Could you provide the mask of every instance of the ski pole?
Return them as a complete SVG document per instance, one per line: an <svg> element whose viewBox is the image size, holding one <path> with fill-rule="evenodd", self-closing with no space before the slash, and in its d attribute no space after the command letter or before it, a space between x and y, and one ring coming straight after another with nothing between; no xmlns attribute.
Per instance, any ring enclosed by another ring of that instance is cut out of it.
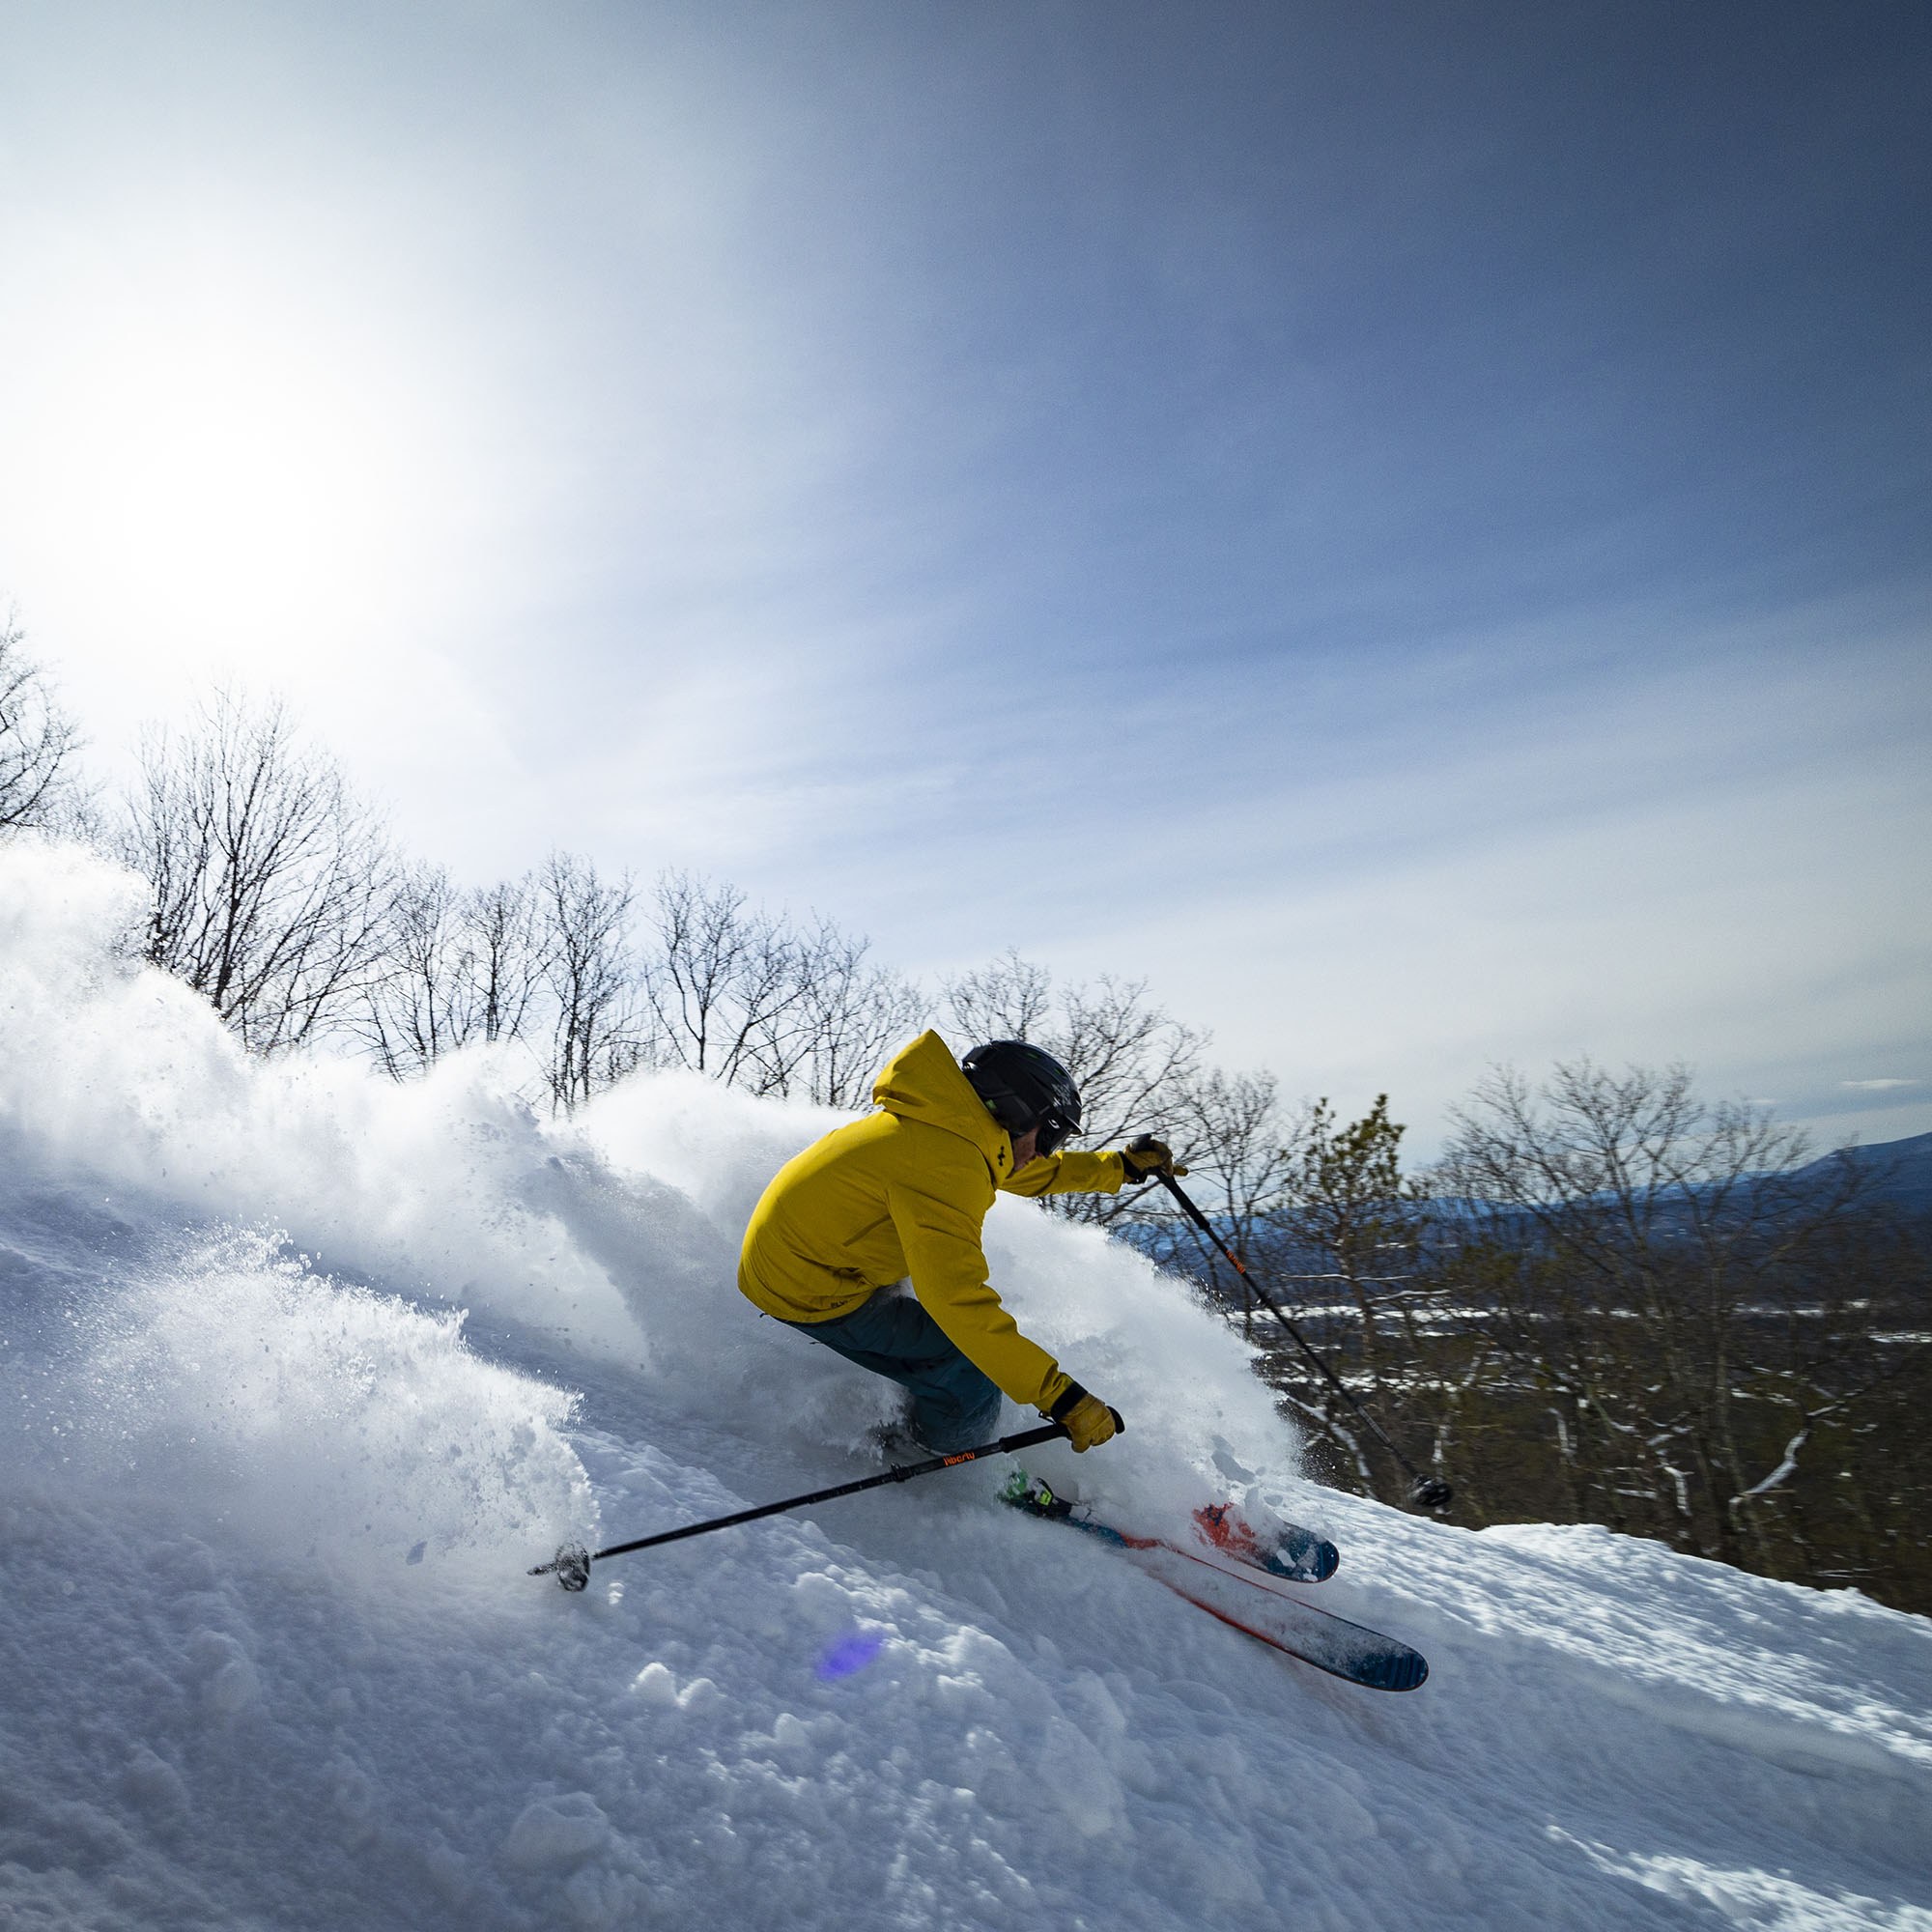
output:
<svg viewBox="0 0 1932 1932"><path fill-rule="evenodd" d="M1445 1509L1453 1499L1452 1487L1440 1478L1423 1476L1302 1335L1298 1328L1253 1278L1235 1252L1222 1239L1204 1213L1168 1172L1156 1170L1156 1176L1181 1208L1234 1268L1256 1298L1275 1320L1331 1387L1342 1396L1410 1478L1410 1499L1415 1506L1435 1510Z"/></svg>
<svg viewBox="0 0 1932 1932"><path fill-rule="evenodd" d="M556 1575L562 1589L582 1592L587 1585L591 1562L738 1525L767 1517L946 1469L998 1454L1010 1453L1068 1435L1063 1423L1052 1422L959 1452L909 1464L890 1467L878 1474L593 1551L579 1544L562 1544L552 1561L529 1569L530 1576Z"/></svg>

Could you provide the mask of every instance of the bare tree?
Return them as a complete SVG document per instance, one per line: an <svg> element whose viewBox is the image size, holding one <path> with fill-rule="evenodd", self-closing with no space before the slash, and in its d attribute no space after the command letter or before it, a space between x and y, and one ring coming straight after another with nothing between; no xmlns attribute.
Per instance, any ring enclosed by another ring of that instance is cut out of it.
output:
<svg viewBox="0 0 1932 1932"><path fill-rule="evenodd" d="M464 1013L465 1037L495 1041L531 1038L549 962L536 881L526 874L524 878L475 890L464 896L459 905L469 969Z"/></svg>
<svg viewBox="0 0 1932 1932"><path fill-rule="evenodd" d="M1096 982L1070 987L1062 997L1062 1023L1055 1041L1064 1064L1075 1071L1083 1100L1083 1136L1094 1144L1109 1144L1159 1123L1178 1098L1184 1083L1197 1073L1206 1035L1172 1019L1165 1010L1148 1002L1146 980L1122 981L1104 974Z"/></svg>
<svg viewBox="0 0 1932 1932"><path fill-rule="evenodd" d="M397 1079L424 1069L459 1042L452 1008L464 971L451 886L444 867L415 866L402 874L388 909L384 935L384 962L380 971L371 975L363 990L363 1007L355 1028L384 1069Z"/></svg>
<svg viewBox="0 0 1932 1932"><path fill-rule="evenodd" d="M1290 1145L1300 1137L1301 1122L1284 1116L1274 1074L1264 1071L1235 1074L1209 1066L1174 1082L1164 1097L1158 1126L1189 1173L1187 1190L1212 1220L1221 1238L1248 1270L1262 1266L1270 1230L1268 1215L1281 1200L1293 1163ZM1229 1282L1224 1262L1190 1221L1176 1216L1165 1191L1151 1189L1127 1210L1138 1226L1134 1240L1162 1264L1210 1283L1239 1300L1245 1321L1252 1320L1253 1304L1245 1277Z"/></svg>
<svg viewBox="0 0 1932 1932"><path fill-rule="evenodd" d="M638 1065L645 1054L640 1012L640 975L630 939L635 888L628 872L611 883L601 879L591 862L567 853L553 853L537 877L546 978L551 998L552 1038L546 1076L554 1108L569 1111Z"/></svg>
<svg viewBox="0 0 1932 1932"><path fill-rule="evenodd" d="M63 830L75 828L85 810L85 798L74 779L74 761L80 743L75 726L60 707L43 669L25 649L23 634L13 617L0 619L0 833L25 829Z"/></svg>
<svg viewBox="0 0 1932 1932"><path fill-rule="evenodd" d="M947 1003L963 1043L975 1044L996 1038L1033 1040L1045 1046L1056 1029L1053 980L1047 968L1023 959L1011 949L989 964L943 982Z"/></svg>
<svg viewBox="0 0 1932 1932"><path fill-rule="evenodd" d="M1142 1128L1156 1128L1183 1111L1185 1084L1197 1076L1206 1035L1176 1021L1147 998L1146 981L1120 981L1109 976L1061 990L1048 970L1009 951L988 965L945 982L948 1006L964 1044L999 1037L1031 1040L1060 1059L1080 1089L1083 1104L1082 1142L1109 1145ZM1132 1210L1133 1197L1095 1195L1047 1196L1043 1206L1068 1218L1106 1224Z"/></svg>
<svg viewBox="0 0 1932 1932"><path fill-rule="evenodd" d="M659 947L645 973L645 995L653 1024L651 1050L663 1064L686 1066L760 1092L784 1092L810 1046L799 943L782 921L748 906L745 893L733 886L710 884L687 872L667 872L656 882L651 918Z"/></svg>
<svg viewBox="0 0 1932 1932"><path fill-rule="evenodd" d="M123 857L147 878L152 897L145 956L201 991L251 1050L273 1053L327 1035L348 1023L368 979L380 966L394 867L382 827L328 756L299 743L286 706L276 698L256 706L224 690L204 708L197 725L184 734L155 731L143 741L140 778L120 840Z"/></svg>
<svg viewBox="0 0 1932 1932"><path fill-rule="evenodd" d="M800 995L795 1007L786 1007L781 1034L790 1056L781 1072L776 1054L763 1083L765 1092L801 1093L820 1104L850 1108L864 1105L886 1056L924 1024L929 1006L923 991L897 972L868 962L869 942L821 919L810 931L795 936L793 965Z"/></svg>
<svg viewBox="0 0 1932 1932"><path fill-rule="evenodd" d="M440 867L416 867L397 887L385 921L383 969L367 981L355 1029L378 1063L404 1078L469 1040L521 1039L538 1053L550 1104L567 1112L637 1065L688 1066L758 1093L804 1094L828 1105L859 1105L886 1053L924 1018L924 996L900 975L868 962L868 943L821 919L807 931L748 906L741 891L677 872L663 876L651 896L649 924L660 949L644 957L633 948L634 888L628 874L610 882L585 859L557 852L537 877L462 895Z"/></svg>
<svg viewBox="0 0 1932 1932"><path fill-rule="evenodd" d="M454 888L444 867L419 865L405 873L390 902L384 929L383 969L369 979L355 1030L383 1068L398 1079L421 1072L446 1053L475 1041L527 1039L535 1026L546 965L534 882L526 878L467 893Z"/></svg>
<svg viewBox="0 0 1932 1932"><path fill-rule="evenodd" d="M1869 1263L1848 1264L1841 1252L1860 1227L1869 1174L1851 1162L1799 1171L1804 1137L1744 1103L1704 1104L1683 1066L1613 1074L1585 1062L1560 1066L1540 1093L1511 1069L1494 1072L1456 1118L1456 1133L1436 1181L1454 1205L1445 1264L1474 1310L1471 1325L1520 1386L1542 1399L1576 1514L1672 1539L1699 1552L1779 1574L1776 1508L1815 1426L1866 1401L1907 1359L1878 1346Z"/></svg>

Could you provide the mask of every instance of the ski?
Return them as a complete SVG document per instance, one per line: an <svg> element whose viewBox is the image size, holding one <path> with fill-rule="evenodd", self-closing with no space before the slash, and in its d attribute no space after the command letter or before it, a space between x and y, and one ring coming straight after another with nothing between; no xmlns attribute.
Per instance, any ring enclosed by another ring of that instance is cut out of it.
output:
<svg viewBox="0 0 1932 1932"><path fill-rule="evenodd" d="M1336 1545L1304 1526L1272 1519L1260 1525L1236 1513L1229 1503L1208 1503L1195 1510L1193 1517L1196 1534L1206 1546L1286 1581L1320 1582L1334 1575L1340 1561Z"/></svg>
<svg viewBox="0 0 1932 1932"><path fill-rule="evenodd" d="M1119 1533L1135 1537L1136 1547L1161 1547L1191 1557L1226 1558L1282 1580L1313 1584L1328 1579L1340 1566L1337 1546L1315 1531L1262 1511L1259 1518L1239 1514L1230 1502L1204 1503L1192 1513L1195 1548L1163 1537L1128 1530L1122 1524L1109 1525ZM1065 1498L1054 1498L1050 1506L1030 1505L1039 1514L1061 1516L1073 1506ZM1035 1481L1022 1470L1017 1478L1022 1490ZM1039 1492L1051 1495L1040 1483Z"/></svg>
<svg viewBox="0 0 1932 1932"><path fill-rule="evenodd" d="M1031 1514L1078 1528L1122 1550L1135 1565L1190 1604L1269 1647L1356 1685L1391 1692L1417 1689L1429 1675L1427 1662L1417 1651L1390 1636L1318 1608L1270 1587L1262 1575L1237 1573L1165 1539L1136 1535L1104 1520L1090 1505L1058 1498L1045 1484L1019 1470L1001 1492L1002 1501Z"/></svg>

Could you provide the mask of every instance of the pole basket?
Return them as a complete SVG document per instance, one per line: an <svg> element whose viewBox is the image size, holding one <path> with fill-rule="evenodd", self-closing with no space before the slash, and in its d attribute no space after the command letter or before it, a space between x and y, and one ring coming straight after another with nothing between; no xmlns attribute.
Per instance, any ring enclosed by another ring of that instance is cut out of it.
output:
<svg viewBox="0 0 1932 1932"><path fill-rule="evenodd" d="M568 1592L582 1592L587 1588L591 1556L586 1547L577 1543L566 1543L559 1546L552 1562L532 1570L530 1575L554 1574L561 1588Z"/></svg>

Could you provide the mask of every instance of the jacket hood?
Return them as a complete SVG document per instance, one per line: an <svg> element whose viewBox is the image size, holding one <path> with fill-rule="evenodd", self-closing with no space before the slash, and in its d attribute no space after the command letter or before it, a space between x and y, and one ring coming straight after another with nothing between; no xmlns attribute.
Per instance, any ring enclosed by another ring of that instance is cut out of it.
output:
<svg viewBox="0 0 1932 1932"><path fill-rule="evenodd" d="M898 1117L932 1124L964 1138L980 1151L998 1178L1011 1170L1012 1154L1009 1136L993 1119L941 1037L930 1029L901 1050L885 1067L873 1087L873 1099L878 1107Z"/></svg>

